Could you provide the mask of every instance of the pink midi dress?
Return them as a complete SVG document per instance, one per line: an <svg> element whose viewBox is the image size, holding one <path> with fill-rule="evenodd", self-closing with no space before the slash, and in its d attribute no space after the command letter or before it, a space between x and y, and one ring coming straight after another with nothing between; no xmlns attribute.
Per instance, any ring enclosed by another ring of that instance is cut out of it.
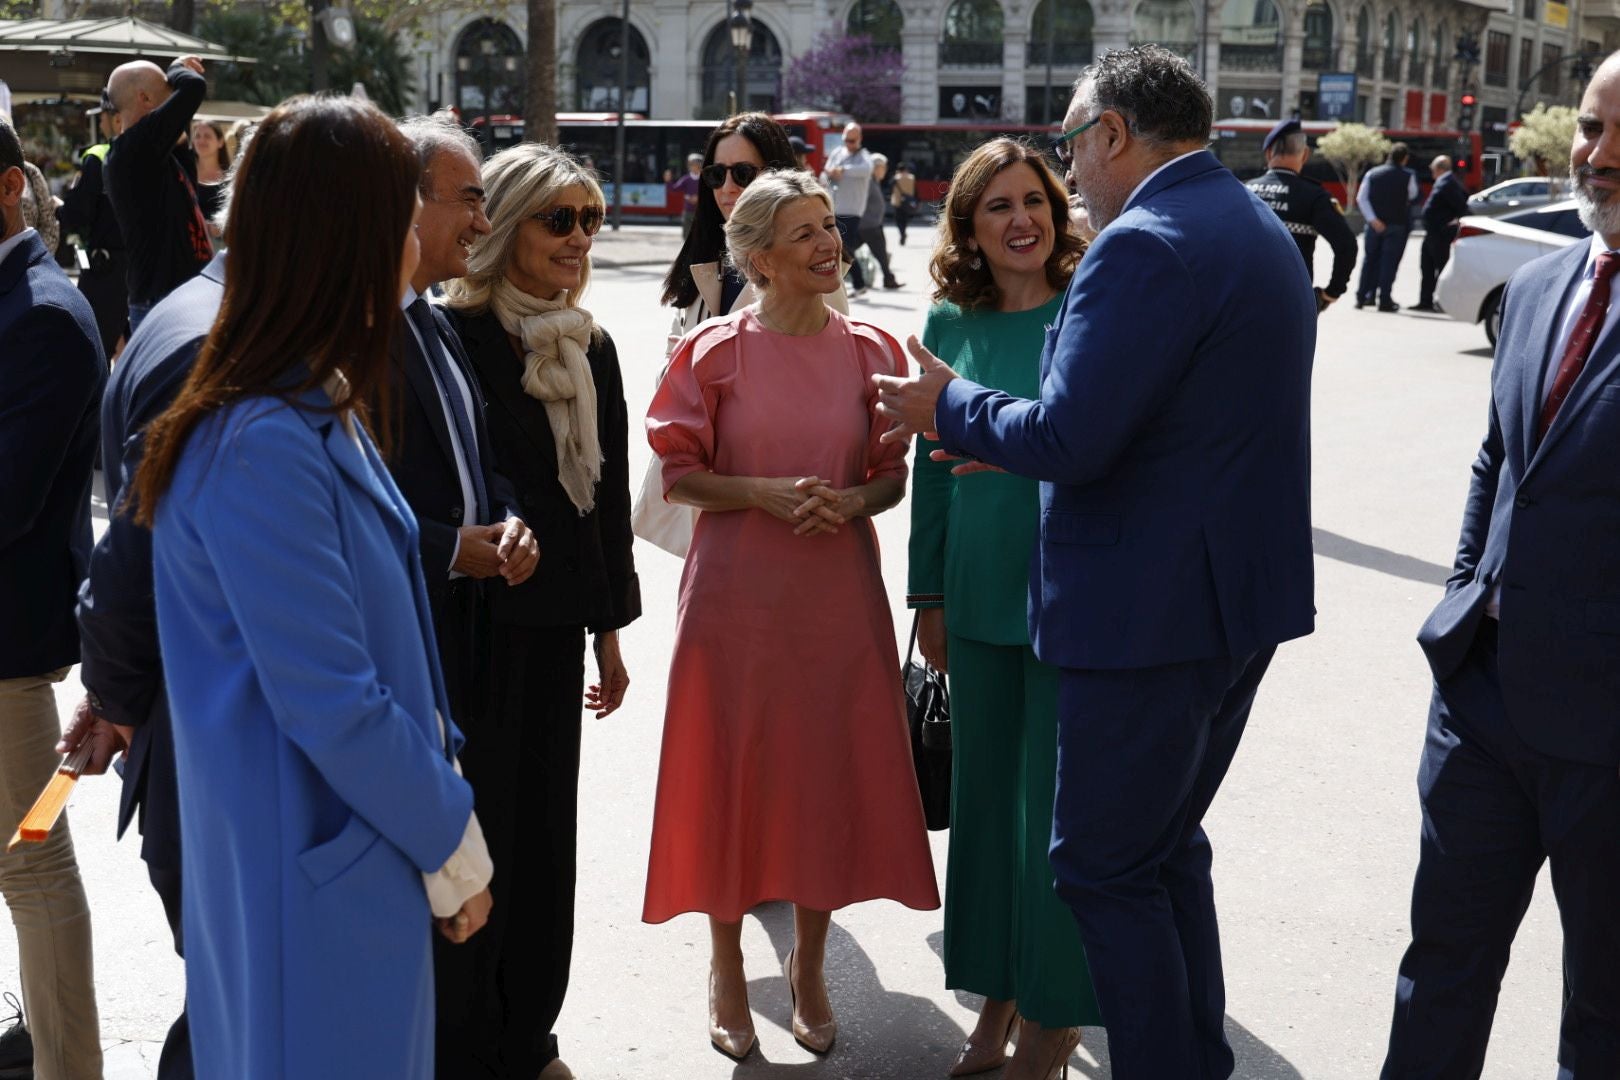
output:
<svg viewBox="0 0 1620 1080"><path fill-rule="evenodd" d="M795 536L792 525L758 509L700 513L681 581L643 919L657 924L685 912L703 912L730 923L761 902L784 899L820 911L887 897L919 910L939 907L936 883L910 753L894 634L871 518L853 519L835 535ZM878 442L888 423L876 415L872 374L905 373L903 354L887 333L834 312L817 335L793 336L767 330L752 307L704 325L682 340L649 409L647 427L652 448L662 458L664 491L693 470L762 478L817 476L842 489L882 476L904 479L906 446Z"/></svg>

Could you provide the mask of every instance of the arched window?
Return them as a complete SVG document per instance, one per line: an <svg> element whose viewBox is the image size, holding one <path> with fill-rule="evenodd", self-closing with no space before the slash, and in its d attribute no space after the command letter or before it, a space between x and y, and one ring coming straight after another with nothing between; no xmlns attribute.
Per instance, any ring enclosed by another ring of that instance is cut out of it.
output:
<svg viewBox="0 0 1620 1080"><path fill-rule="evenodd" d="M1387 14L1384 22L1383 39L1384 60L1383 67L1383 79L1387 81L1398 81L1400 77L1400 33L1396 13L1392 11Z"/></svg>
<svg viewBox="0 0 1620 1080"><path fill-rule="evenodd" d="M848 15L847 28L849 34L869 36L877 45L898 49L902 47L903 14L895 0L857 0Z"/></svg>
<svg viewBox="0 0 1620 1080"><path fill-rule="evenodd" d="M1370 7L1364 5L1357 14L1356 22L1357 34L1356 63L1356 73L1370 78L1374 73L1375 43L1373 39L1372 19Z"/></svg>
<svg viewBox="0 0 1620 1080"><path fill-rule="evenodd" d="M940 48L941 65L1000 67L1003 63L1004 21L1003 11L997 0L955 0L945 13L943 37Z"/></svg>
<svg viewBox="0 0 1620 1080"><path fill-rule="evenodd" d="M1196 47L1197 35L1197 18L1191 0L1141 0L1134 11L1129 39L1131 45L1156 43L1184 56L1191 57Z"/></svg>
<svg viewBox="0 0 1620 1080"><path fill-rule="evenodd" d="M744 99L737 103L738 111L757 110L774 113L779 110L782 62L782 50L773 33L758 18L752 21L752 39L747 62ZM736 55L726 20L721 20L709 34L702 49L701 106L704 118L721 118L727 115L729 95L736 87Z"/></svg>
<svg viewBox="0 0 1620 1080"><path fill-rule="evenodd" d="M1435 31L1433 41L1432 84L1444 90L1449 84L1449 68L1450 52L1448 44L1449 38L1449 30L1447 22L1441 21Z"/></svg>
<svg viewBox="0 0 1620 1080"><path fill-rule="evenodd" d="M1222 70L1252 71L1282 71L1280 14L1272 0L1226 0L1221 15L1220 64Z"/></svg>
<svg viewBox="0 0 1620 1080"><path fill-rule="evenodd" d="M1035 7L1029 29L1027 55L1027 66L1045 66L1049 51L1054 66L1077 68L1090 63L1093 58L1093 11L1087 0L1041 0Z"/></svg>
<svg viewBox="0 0 1620 1080"><path fill-rule="evenodd" d="M1408 82L1418 85L1423 85L1425 81L1426 69L1425 45L1427 37L1422 17L1414 17L1409 29L1406 42L1406 50L1408 58Z"/></svg>
<svg viewBox="0 0 1620 1080"><path fill-rule="evenodd" d="M581 36L576 53L576 108L583 111L617 111L618 106L623 26L620 19L609 16L592 23ZM632 25L629 29L629 61L625 111L650 113L650 55L646 39Z"/></svg>
<svg viewBox="0 0 1620 1080"><path fill-rule="evenodd" d="M461 34L455 47L456 87L456 105L465 121L495 115L519 115L523 114L525 51L523 42L513 30L503 22L485 18L473 22Z"/></svg>
<svg viewBox="0 0 1620 1080"><path fill-rule="evenodd" d="M1323 0L1311 0L1306 9L1304 19L1304 40L1302 66L1307 71L1329 71L1336 70L1334 47L1334 19L1332 11Z"/></svg>

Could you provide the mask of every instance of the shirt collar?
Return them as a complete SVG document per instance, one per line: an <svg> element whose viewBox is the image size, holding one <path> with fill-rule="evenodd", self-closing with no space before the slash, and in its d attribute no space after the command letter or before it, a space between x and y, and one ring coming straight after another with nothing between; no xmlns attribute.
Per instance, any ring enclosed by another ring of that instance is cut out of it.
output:
<svg viewBox="0 0 1620 1080"><path fill-rule="evenodd" d="M1620 254L1616 249L1611 249L1604 241L1600 233L1594 231L1590 237L1588 254L1585 263L1583 277L1588 279L1593 277L1595 272L1595 264L1598 256L1605 253L1613 253Z"/></svg>
<svg viewBox="0 0 1620 1080"><path fill-rule="evenodd" d="M29 237L36 235L36 230L31 227L25 227L16 235L0 243L0 263L11 255L11 253L27 241Z"/></svg>
<svg viewBox="0 0 1620 1080"><path fill-rule="evenodd" d="M1124 204L1121 213L1129 209L1143 189L1158 175L1173 165L1192 156L1205 152L1205 148L1201 148L1188 152L1171 159L1160 166L1147 176L1138 184Z"/></svg>
<svg viewBox="0 0 1620 1080"><path fill-rule="evenodd" d="M418 299L419 295L412 285L407 284L400 307L402 311L407 309Z"/></svg>

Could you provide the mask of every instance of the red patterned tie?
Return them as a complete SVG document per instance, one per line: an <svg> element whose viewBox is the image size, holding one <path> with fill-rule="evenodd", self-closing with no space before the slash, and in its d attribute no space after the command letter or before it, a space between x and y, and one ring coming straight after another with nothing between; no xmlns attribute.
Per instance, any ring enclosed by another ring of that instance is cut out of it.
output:
<svg viewBox="0 0 1620 1080"><path fill-rule="evenodd" d="M1551 387L1540 414L1537 441L1544 437L1586 363L1605 320L1610 300L1611 279L1620 265L1620 256L1610 251L1597 255L1592 286L1585 305L1575 324L1565 348Z"/></svg>

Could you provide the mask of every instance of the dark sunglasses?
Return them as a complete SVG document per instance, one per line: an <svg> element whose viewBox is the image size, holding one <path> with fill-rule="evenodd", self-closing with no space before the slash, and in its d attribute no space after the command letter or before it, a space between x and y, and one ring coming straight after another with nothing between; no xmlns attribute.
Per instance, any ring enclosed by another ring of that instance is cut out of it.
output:
<svg viewBox="0 0 1620 1080"><path fill-rule="evenodd" d="M558 237L565 237L571 234L577 225L587 237L595 235L604 223L605 210L602 206L590 205L578 210L570 206L560 206L533 215L534 220L546 225L552 235Z"/></svg>
<svg viewBox="0 0 1620 1080"><path fill-rule="evenodd" d="M712 189L718 189L725 185L728 170L739 187L747 187L762 171L760 167L747 163L739 163L728 165L716 163L704 167L701 175L705 184Z"/></svg>

